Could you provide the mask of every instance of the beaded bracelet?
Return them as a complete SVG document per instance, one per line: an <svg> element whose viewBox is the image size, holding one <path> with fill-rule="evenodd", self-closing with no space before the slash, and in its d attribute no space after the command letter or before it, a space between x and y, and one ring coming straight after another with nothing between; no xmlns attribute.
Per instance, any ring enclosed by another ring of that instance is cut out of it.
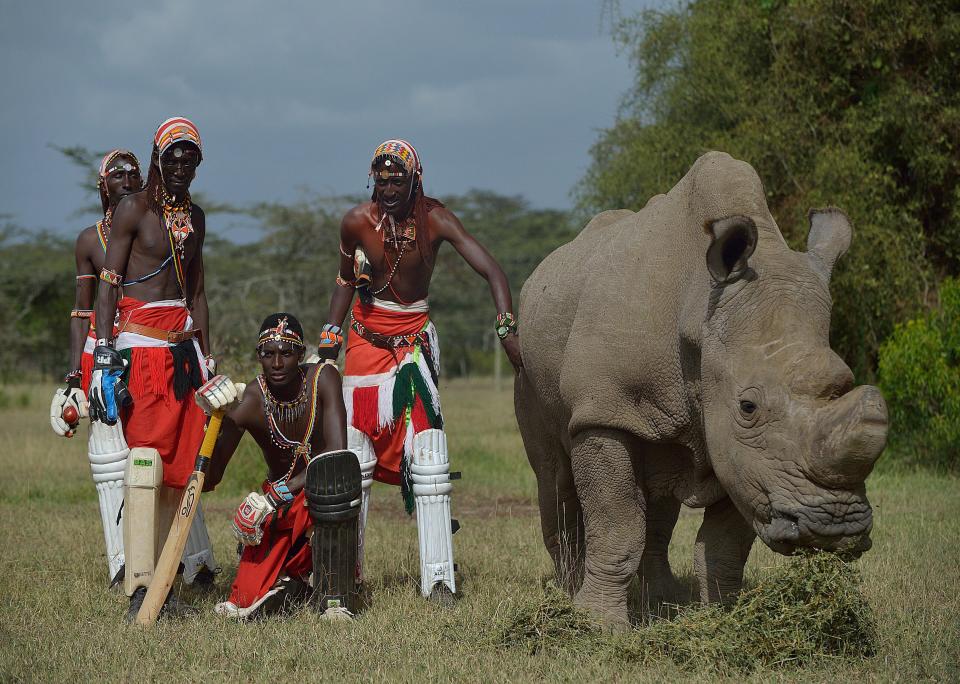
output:
<svg viewBox="0 0 960 684"><path fill-rule="evenodd" d="M336 280L336 284L341 287L348 288L354 288L356 284L352 281L348 281L344 279L339 275L337 275Z"/></svg>
<svg viewBox="0 0 960 684"><path fill-rule="evenodd" d="M100 275L100 279L112 286L116 287L120 286L122 279L121 275L105 267L101 269Z"/></svg>
<svg viewBox="0 0 960 684"><path fill-rule="evenodd" d="M67 373L64 377L64 382L68 383L73 379L80 379L82 374L80 369L76 369Z"/></svg>
<svg viewBox="0 0 960 684"><path fill-rule="evenodd" d="M92 316L94 310L87 310L73 309L71 312L71 318L88 319Z"/></svg>
<svg viewBox="0 0 960 684"><path fill-rule="evenodd" d="M504 339L510 334L516 334L518 329L518 324L515 316L509 312L502 312L497 315L495 329L500 340Z"/></svg>

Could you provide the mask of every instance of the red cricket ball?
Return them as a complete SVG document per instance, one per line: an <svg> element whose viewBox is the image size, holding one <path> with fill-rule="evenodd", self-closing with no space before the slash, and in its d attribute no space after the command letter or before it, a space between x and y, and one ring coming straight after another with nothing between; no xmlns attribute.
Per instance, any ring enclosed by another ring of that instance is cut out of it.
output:
<svg viewBox="0 0 960 684"><path fill-rule="evenodd" d="M67 405L62 412L62 418L67 424L72 425L79 423L79 413L76 407Z"/></svg>

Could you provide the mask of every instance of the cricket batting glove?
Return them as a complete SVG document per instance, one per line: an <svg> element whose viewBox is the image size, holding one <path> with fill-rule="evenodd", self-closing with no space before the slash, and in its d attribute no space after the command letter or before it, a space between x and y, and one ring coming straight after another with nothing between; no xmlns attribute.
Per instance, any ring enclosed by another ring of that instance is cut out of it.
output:
<svg viewBox="0 0 960 684"><path fill-rule="evenodd" d="M86 398L82 390L77 387L58 388L53 398L50 407L50 420L53 431L60 436L71 436L79 423L79 419L88 416L88 407ZM71 424L67 423L62 417L63 411L68 406L72 406L77 410L78 421Z"/></svg>
<svg viewBox="0 0 960 684"><path fill-rule="evenodd" d="M274 508L266 497L256 492L251 492L240 505L235 515L232 525L233 532L238 541L245 546L256 546L261 542L263 535L262 525L267 517L273 512Z"/></svg>
<svg viewBox="0 0 960 684"><path fill-rule="evenodd" d="M246 383L233 383L226 375L217 375L200 387L195 393L194 398L198 406L209 416L216 410L228 411L236 405L240 400L246 387Z"/></svg>
<svg viewBox="0 0 960 684"><path fill-rule="evenodd" d="M120 379L123 374L127 362L123 359L119 352L108 346L99 346L94 349L94 363L90 386L89 403L90 414L93 420L97 420L111 426L116 424L119 417L119 409L130 405L132 400L126 387Z"/></svg>

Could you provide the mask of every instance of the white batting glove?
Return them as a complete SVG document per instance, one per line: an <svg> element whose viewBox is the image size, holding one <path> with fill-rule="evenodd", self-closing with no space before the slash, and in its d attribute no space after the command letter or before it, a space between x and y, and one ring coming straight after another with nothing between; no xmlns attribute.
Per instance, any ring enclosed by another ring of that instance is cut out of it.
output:
<svg viewBox="0 0 960 684"><path fill-rule="evenodd" d="M199 388L195 393L194 398L199 407L209 416L216 410L227 411L238 403L246 387L244 383L233 383L228 376L217 375Z"/></svg>
<svg viewBox="0 0 960 684"><path fill-rule="evenodd" d="M239 542L245 546L256 546L261 542L263 535L262 526L265 520L275 509L266 497L256 492L250 492L239 507L232 523L232 529Z"/></svg>
<svg viewBox="0 0 960 684"><path fill-rule="evenodd" d="M67 437L71 436L79 423L79 419L88 417L88 407L86 398L82 390L78 388L59 388L53 397L50 408L50 420L52 429L57 435ZM68 405L77 409L78 421L74 423L67 423L61 415Z"/></svg>

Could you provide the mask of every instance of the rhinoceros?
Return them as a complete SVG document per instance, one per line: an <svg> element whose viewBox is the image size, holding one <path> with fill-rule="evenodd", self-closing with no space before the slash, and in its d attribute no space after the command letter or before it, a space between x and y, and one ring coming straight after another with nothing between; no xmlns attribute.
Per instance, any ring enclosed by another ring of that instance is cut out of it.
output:
<svg viewBox="0 0 960 684"><path fill-rule="evenodd" d="M570 242L551 253L524 284L519 311L524 368L515 380L515 408L526 452L537 479L543 539L561 578L580 605L614 628L626 624L628 586L638 571L652 600L673 597L678 589L666 553L682 505L705 509L695 545L694 566L702 602L730 602L739 592L748 555L756 535L774 551L788 555L806 547L859 555L871 546L872 513L863 483L886 444L887 410L878 388L854 385L853 372L829 346L831 269L851 242L852 229L844 213L834 208L811 211L806 253L790 250L769 211L761 181L752 166L718 151L703 155L669 193L652 198L641 211L614 210L600 213Z"/></svg>

